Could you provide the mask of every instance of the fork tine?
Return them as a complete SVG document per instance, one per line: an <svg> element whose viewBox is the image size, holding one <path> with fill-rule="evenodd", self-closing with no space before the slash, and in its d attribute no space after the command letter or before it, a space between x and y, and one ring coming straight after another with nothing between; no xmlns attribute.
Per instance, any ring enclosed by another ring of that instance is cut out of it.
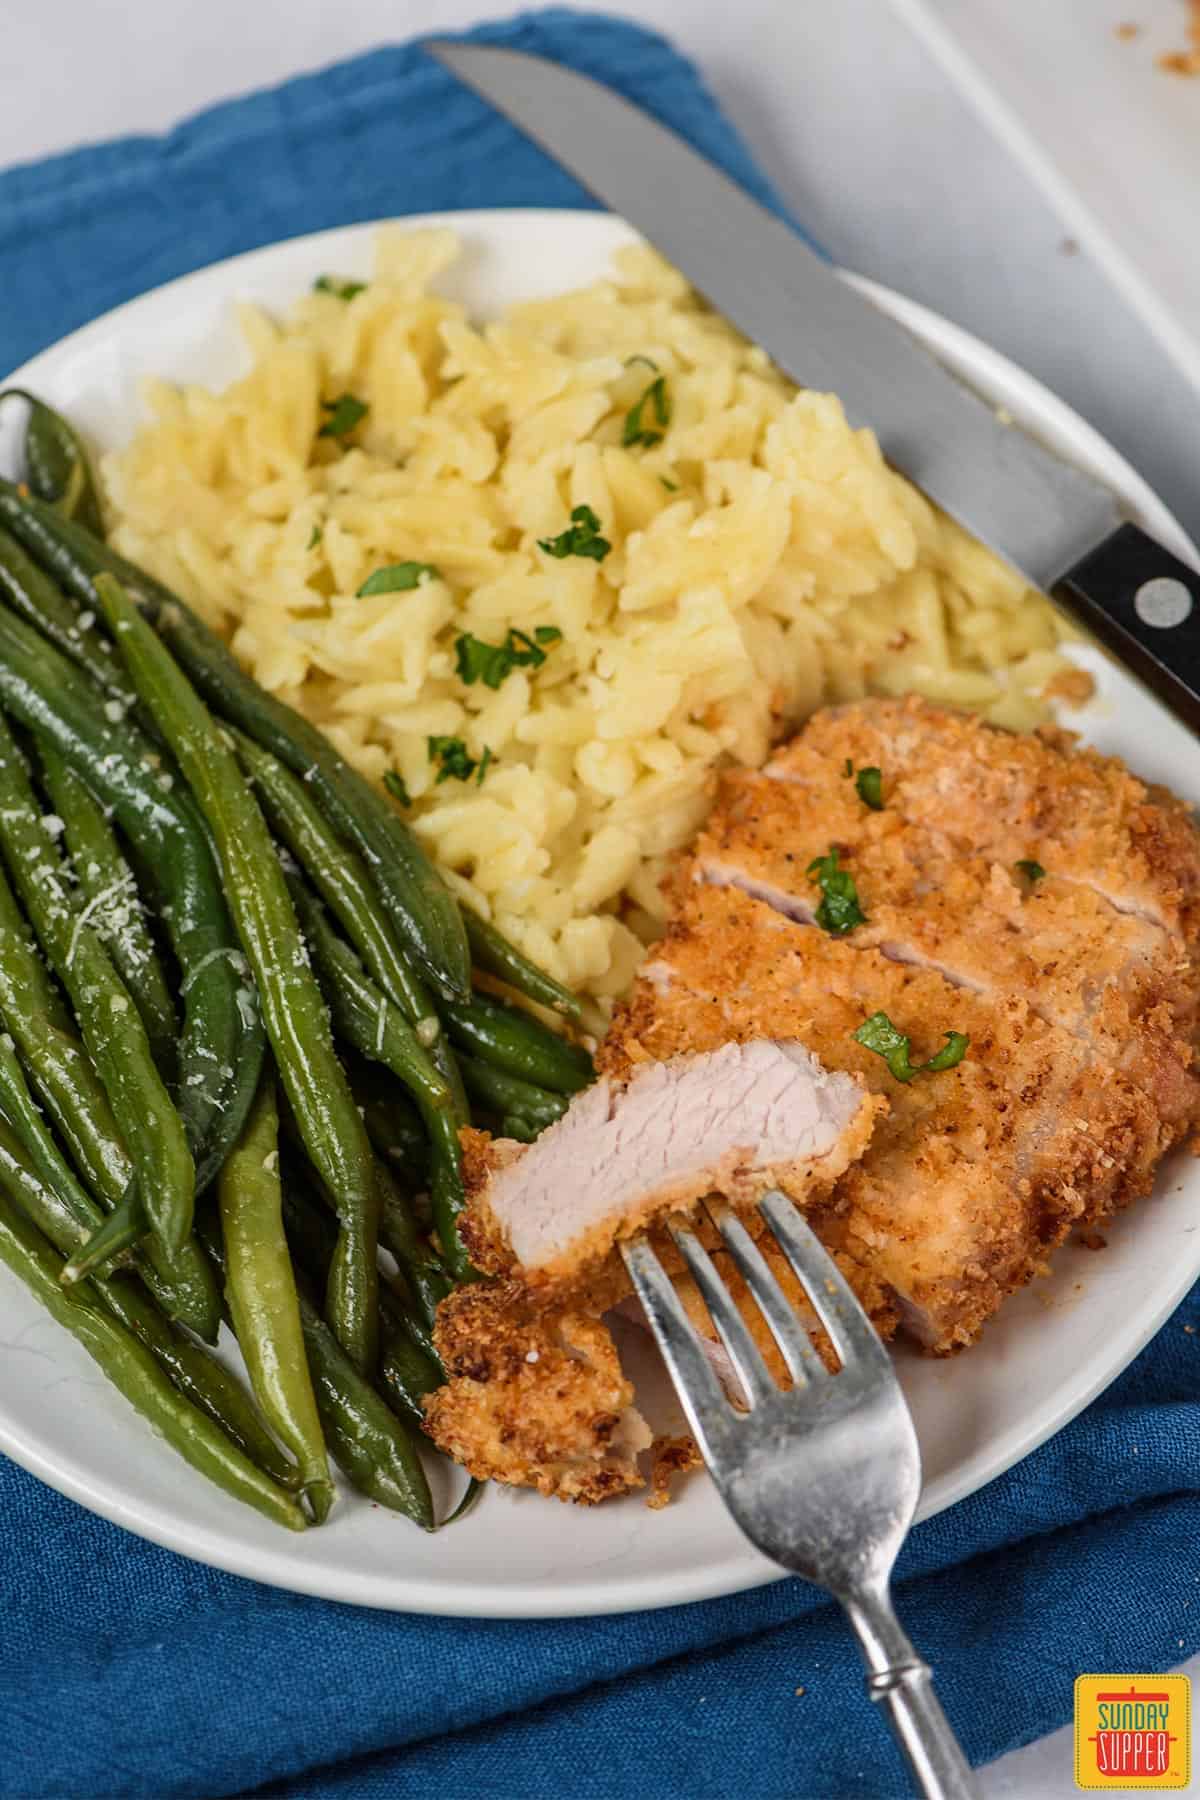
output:
<svg viewBox="0 0 1200 1800"><path fill-rule="evenodd" d="M826 1370L794 1308L741 1219L729 1207L723 1207L711 1213L732 1258L773 1335L794 1381L799 1384L827 1374Z"/></svg>
<svg viewBox="0 0 1200 1800"><path fill-rule="evenodd" d="M854 1364L876 1370L891 1368L887 1353L863 1309L834 1262L787 1195L776 1189L767 1193L760 1202L760 1211L774 1234L828 1334L844 1367Z"/></svg>
<svg viewBox="0 0 1200 1800"><path fill-rule="evenodd" d="M734 1417L724 1393L672 1283L657 1256L643 1235L620 1244L623 1260L705 1460L711 1464L715 1458L721 1422Z"/></svg>
<svg viewBox="0 0 1200 1800"><path fill-rule="evenodd" d="M732 1296L721 1279L711 1258L694 1233L689 1228L672 1226L670 1232L699 1290L715 1327L728 1353L746 1396L753 1406L780 1392L778 1385L772 1378L760 1351Z"/></svg>

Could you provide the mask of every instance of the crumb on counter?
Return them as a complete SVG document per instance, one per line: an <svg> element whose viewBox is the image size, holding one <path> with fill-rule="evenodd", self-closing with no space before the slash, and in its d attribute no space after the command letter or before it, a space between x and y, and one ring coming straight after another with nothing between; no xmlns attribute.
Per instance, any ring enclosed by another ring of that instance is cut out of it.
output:
<svg viewBox="0 0 1200 1800"><path fill-rule="evenodd" d="M1189 47L1176 51L1160 54L1156 59L1157 66L1166 72L1185 77L1200 77L1200 0L1188 0L1190 22L1188 28Z"/></svg>

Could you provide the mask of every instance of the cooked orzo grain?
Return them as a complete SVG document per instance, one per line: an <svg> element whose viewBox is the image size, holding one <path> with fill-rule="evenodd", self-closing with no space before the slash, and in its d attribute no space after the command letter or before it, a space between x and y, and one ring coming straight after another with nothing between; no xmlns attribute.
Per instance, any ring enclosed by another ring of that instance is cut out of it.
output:
<svg viewBox="0 0 1200 1800"><path fill-rule="evenodd" d="M649 250L624 252L611 279L478 325L428 287L457 251L449 231L382 231L374 280L346 296L337 282L304 296L284 322L242 311L253 368L222 394L152 386L149 424L103 467L119 547L179 589L218 628L253 675L320 725L355 766L375 781L396 770L412 798L411 820L461 893L560 978L603 1001L624 989L658 914L662 859L686 841L707 807L712 769L724 758L760 762L772 739L824 702L911 689L1018 727L1040 720L1065 629L1050 606L885 466L870 432L850 430L836 398L796 390Z"/></svg>

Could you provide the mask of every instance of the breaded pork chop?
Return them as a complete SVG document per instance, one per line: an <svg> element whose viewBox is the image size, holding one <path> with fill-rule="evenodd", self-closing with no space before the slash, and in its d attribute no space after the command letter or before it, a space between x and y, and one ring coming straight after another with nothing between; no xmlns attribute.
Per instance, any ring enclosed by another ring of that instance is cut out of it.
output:
<svg viewBox="0 0 1200 1800"><path fill-rule="evenodd" d="M735 772L723 777L716 805L677 880L737 887L798 922L813 924L823 896L809 865L836 846L841 866L853 877L864 918L846 942L940 973L951 984L991 998L1020 998L1039 1016L1087 1044L1099 1058L1140 1086L1164 1118L1186 1127L1200 1115L1200 1083L1191 1065L1200 1001L1196 966L1181 933L1137 912L1118 911L1100 890L1035 859L1055 855L1046 832L1008 841L1030 854L1004 861L976 851L919 807L908 817L908 785L889 760L878 765L881 805L872 808L861 798L844 742L862 743L861 708L846 715L846 734L817 749L806 731L766 773ZM1037 753L1049 783L1061 780L1061 765L1073 759L1045 745ZM962 740L962 783L969 788L976 767L972 737ZM886 759L882 733L876 733L870 747ZM946 799L951 823L961 815Z"/></svg>
<svg viewBox="0 0 1200 1800"><path fill-rule="evenodd" d="M946 1351L971 1341L1008 1292L1030 1279L1075 1222L1095 1218L1150 1187L1157 1162L1176 1137L1140 1088L1100 1061L1083 1041L1038 1016L1021 997L992 997L955 987L935 971L894 962L880 952L793 921L738 889L692 884L676 921L648 961L601 1049L601 1067L618 1076L641 1063L767 1034L795 1037L809 1046L827 1068L855 1074L890 1103L861 1160L850 1167L811 1221L828 1246L842 1257L861 1297L878 1318L879 1293L893 1294L905 1327L931 1350ZM903 1083L853 1035L867 1017L882 1009L911 1040L914 1063L931 1057L951 1030L969 1034L971 1047L958 1067Z"/></svg>
<svg viewBox="0 0 1200 1800"><path fill-rule="evenodd" d="M1076 746L1071 734L1050 730L1029 734L1010 733L911 696L897 700L875 700L820 711L766 766L765 774L786 782L816 753L835 766L880 767L888 807L939 837L948 849L1010 866L1026 858L1106 899L1116 912L1139 915L1178 935L1191 950L1200 936L1200 842L1188 808L1166 790L1146 786L1119 761Z"/></svg>
<svg viewBox="0 0 1200 1800"><path fill-rule="evenodd" d="M674 915L600 1049L601 1075L623 1093L673 1067L702 1065L736 1047L804 1045L833 1076L851 1077L885 1103L865 1145L832 1185L801 1191L807 1215L885 1338L899 1325L936 1353L969 1344L1006 1295L1036 1273L1074 1224L1093 1221L1151 1187L1158 1160L1200 1125L1200 1083L1192 1066L1200 1007L1200 839L1181 803L1056 732L1020 738L916 700L867 702L821 714L760 773L729 774L704 832L667 884ZM589 1412L593 1364L609 1401L607 1354L586 1353L579 1389L525 1380L506 1350L480 1393L462 1362L430 1406L446 1445L474 1455L473 1468L565 1493L633 1485L623 1410L613 1402ZM508 1330L544 1332L551 1348L571 1339L561 1317L520 1280L447 1303L447 1328L481 1308L501 1344ZM854 1033L878 1011L911 1040L912 1063L924 1063L953 1031L971 1039L961 1063L902 1082ZM833 852L854 882L861 916L843 936L823 929L811 863ZM500 1166L524 1152L478 1138L467 1144L475 1191L490 1192ZM593 1293L577 1287L568 1304L598 1309L619 1295L602 1273ZM492 1221L484 1235L504 1270L513 1268L511 1243ZM697 1291L677 1275L687 1307L712 1337ZM719 1158L692 1184L730 1179ZM749 1325L761 1340L763 1323L746 1301ZM735 1295L741 1284L713 1241Z"/></svg>

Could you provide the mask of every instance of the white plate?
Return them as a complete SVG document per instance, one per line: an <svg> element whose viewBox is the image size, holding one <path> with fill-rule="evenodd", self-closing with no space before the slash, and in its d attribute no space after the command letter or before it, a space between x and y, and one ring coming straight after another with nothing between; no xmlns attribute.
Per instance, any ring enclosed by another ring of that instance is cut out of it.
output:
<svg viewBox="0 0 1200 1800"><path fill-rule="evenodd" d="M526 1494L493 1489L470 1517L436 1538L355 1497L345 1496L331 1523L296 1540L221 1495L149 1434L71 1340L41 1314L12 1277L0 1270L6 1341L0 1361L0 1448L48 1483L134 1532L197 1559L281 1587L376 1607L468 1615L529 1617L582 1615L699 1600L765 1582L777 1573L740 1538L707 1482L693 1478L668 1512L650 1512L636 1496L585 1512ZM971 1352L943 1363L900 1352L903 1377L919 1428L927 1476L921 1515L929 1516L981 1487L1049 1437L1113 1379L1200 1275L1200 1172L1191 1161L1166 1168L1155 1195L1114 1226L1102 1256L1064 1248L1052 1277L1013 1299ZM138 417L137 382L149 373L216 384L232 377L242 362L228 309L235 298L282 310L319 272L368 273L374 227L360 226L291 241L199 272L117 310L38 357L13 378L43 394L107 446L126 438ZM620 222L598 214L494 211L441 216L464 237L465 255L444 286L480 315L521 297L552 293L598 277L631 234ZM955 370L1047 441L1117 488L1133 514L1180 555L1195 557L1176 524L1127 464L1073 413L1019 369L933 314L880 289L870 289L877 301L911 327ZM1145 774L1200 802L1200 754L1194 740L1132 682L1097 658L1089 658L1101 689L1087 720L1089 736Z"/></svg>

